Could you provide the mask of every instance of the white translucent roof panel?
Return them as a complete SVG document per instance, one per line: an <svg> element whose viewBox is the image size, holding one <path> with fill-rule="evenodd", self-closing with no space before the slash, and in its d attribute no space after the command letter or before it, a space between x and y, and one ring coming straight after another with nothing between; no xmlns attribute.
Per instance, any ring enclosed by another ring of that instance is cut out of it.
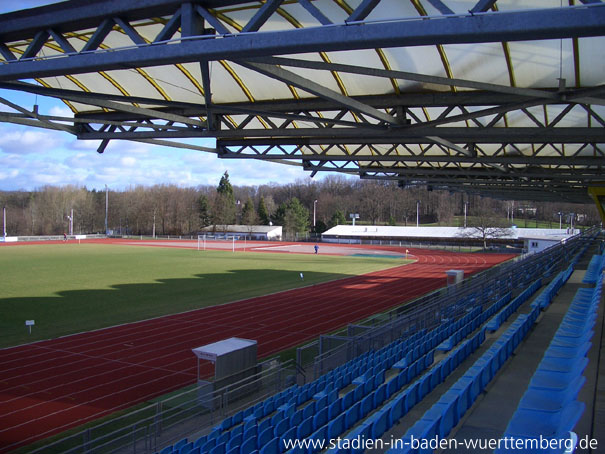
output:
<svg viewBox="0 0 605 454"><path fill-rule="evenodd" d="M571 40L550 40L546 41L517 42L509 43L511 59L517 86L540 88L557 87L560 74L573 86L575 81L573 52Z"/></svg>
<svg viewBox="0 0 605 454"><path fill-rule="evenodd" d="M479 80L490 83L505 85L510 85L510 77L502 43L484 43L486 44L462 45L447 45L443 47L448 62L451 68L452 76L455 78L474 80ZM490 65L484 65L485 61L490 61Z"/></svg>

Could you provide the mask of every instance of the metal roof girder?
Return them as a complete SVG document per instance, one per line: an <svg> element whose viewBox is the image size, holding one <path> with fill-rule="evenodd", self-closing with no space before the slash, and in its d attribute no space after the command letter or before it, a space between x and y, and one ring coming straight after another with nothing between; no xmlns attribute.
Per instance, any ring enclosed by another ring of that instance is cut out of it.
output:
<svg viewBox="0 0 605 454"><path fill-rule="evenodd" d="M485 13L477 15L447 18L407 20L404 27L397 21L357 23L353 25L334 25L273 32L242 33L236 38L211 39L195 40L187 40L177 44L154 44L116 51L73 55L68 58L55 58L32 61L20 61L0 66L0 80L9 80L103 71L128 67L141 67L197 61L225 59L230 60L273 55L329 51L431 45L553 39L602 35L605 21L605 5L577 8L571 7L509 12Z"/></svg>

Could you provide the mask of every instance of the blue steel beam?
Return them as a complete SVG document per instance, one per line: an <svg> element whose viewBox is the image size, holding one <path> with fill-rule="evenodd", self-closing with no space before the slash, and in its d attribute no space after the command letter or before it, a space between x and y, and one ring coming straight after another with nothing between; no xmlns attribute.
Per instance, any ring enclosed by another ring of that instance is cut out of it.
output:
<svg viewBox="0 0 605 454"><path fill-rule="evenodd" d="M346 22L350 22L361 21L365 19L377 5L381 0L365 0L354 10L346 21Z"/></svg>
<svg viewBox="0 0 605 454"><path fill-rule="evenodd" d="M360 23L353 25L338 25L271 32L256 32L209 39L187 40L177 44L152 44L130 49L84 54L71 55L67 58L56 58L14 62L0 66L0 80L12 80L26 78L43 77L190 62L204 60L235 60L255 57L325 51L335 51L444 44L455 44L550 39L595 36L604 35L605 5L595 6L477 14L469 16L398 21Z"/></svg>
<svg viewBox="0 0 605 454"><path fill-rule="evenodd" d="M144 19L155 17L171 16L183 4L183 0L138 0L134 1L116 0L70 0L32 9L7 13L0 16L0 40L19 40L30 39L41 29L52 28L63 33L97 28L104 19L110 17L120 17L128 21ZM250 0L194 0L193 3L209 8L226 7L226 6L250 3Z"/></svg>
<svg viewBox="0 0 605 454"><path fill-rule="evenodd" d="M451 14L456 14L440 0L428 0L429 3L444 15Z"/></svg>
<svg viewBox="0 0 605 454"><path fill-rule="evenodd" d="M469 11L473 13L481 12L485 12L492 8L492 7L496 2L498 0L481 0L477 2L477 4Z"/></svg>
<svg viewBox="0 0 605 454"><path fill-rule="evenodd" d="M310 0L299 0L299 4L305 8L309 13L323 25L329 25L334 23L324 15L316 6L312 4Z"/></svg>

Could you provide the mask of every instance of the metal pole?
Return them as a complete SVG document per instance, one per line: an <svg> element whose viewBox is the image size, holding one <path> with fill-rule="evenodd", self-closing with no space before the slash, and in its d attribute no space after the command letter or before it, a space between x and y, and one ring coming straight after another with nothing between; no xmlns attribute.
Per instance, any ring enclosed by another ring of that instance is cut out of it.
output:
<svg viewBox="0 0 605 454"><path fill-rule="evenodd" d="M464 228L468 227L467 226L467 208L468 202L464 202Z"/></svg>
<svg viewBox="0 0 605 454"><path fill-rule="evenodd" d="M154 240L156 236L156 211L154 208L153 217L153 229L152 236Z"/></svg>
<svg viewBox="0 0 605 454"><path fill-rule="evenodd" d="M313 226L315 229L316 225L316 205L318 201L316 200L314 200L313 205Z"/></svg>
<svg viewBox="0 0 605 454"><path fill-rule="evenodd" d="M514 224L514 202L511 202L511 224Z"/></svg>
<svg viewBox="0 0 605 454"><path fill-rule="evenodd" d="M106 184L105 186L106 194L105 221L105 227L106 235L108 235L108 188Z"/></svg>
<svg viewBox="0 0 605 454"><path fill-rule="evenodd" d="M5 239L7 235L6 224L6 207L3 207L3 236Z"/></svg>
<svg viewBox="0 0 605 454"><path fill-rule="evenodd" d="M73 218L74 214L73 213L73 209L71 209L70 222L70 235L73 235Z"/></svg>
<svg viewBox="0 0 605 454"><path fill-rule="evenodd" d="M419 227L419 207L420 201L417 201L417 219L416 226Z"/></svg>

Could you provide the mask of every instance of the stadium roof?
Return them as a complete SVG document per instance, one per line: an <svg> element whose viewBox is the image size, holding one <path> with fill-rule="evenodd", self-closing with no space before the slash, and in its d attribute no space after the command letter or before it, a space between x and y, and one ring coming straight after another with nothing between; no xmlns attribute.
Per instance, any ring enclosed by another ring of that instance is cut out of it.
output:
<svg viewBox="0 0 605 454"><path fill-rule="evenodd" d="M482 238L481 232L475 228L427 226L418 227L410 226L360 226L338 225L322 233L322 238L337 237L382 238L404 238L441 239ZM515 227L498 229L498 237L506 239L546 239L560 241L580 232L574 229L556 229L522 228Z"/></svg>
<svg viewBox="0 0 605 454"><path fill-rule="evenodd" d="M603 186L605 104L605 3L595 0L529 0L188 0L73 0L0 16L0 87L64 99L76 118L50 117L4 100L15 112L0 112L2 121L67 131L84 140L100 139L99 153L114 139L141 141L215 153L221 158L261 159L299 165L313 173L328 171L355 174L368 179L398 180L402 186L422 185L498 196L504 198L586 202L588 186ZM199 147L183 140L196 137L216 138L216 148Z"/></svg>

